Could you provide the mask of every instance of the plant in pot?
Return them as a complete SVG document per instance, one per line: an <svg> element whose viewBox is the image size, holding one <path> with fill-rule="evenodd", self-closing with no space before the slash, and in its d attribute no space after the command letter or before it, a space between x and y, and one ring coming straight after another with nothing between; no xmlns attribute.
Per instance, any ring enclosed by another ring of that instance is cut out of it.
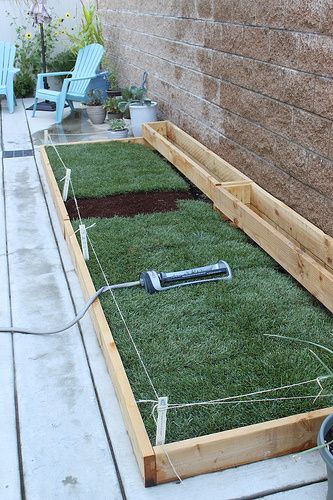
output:
<svg viewBox="0 0 333 500"><path fill-rule="evenodd" d="M110 66L104 61L103 65L106 69L108 71L108 75L107 79L109 83L109 87L107 91L107 96L110 98L116 97L120 97L122 94L122 92L118 84L118 76L116 68Z"/></svg>
<svg viewBox="0 0 333 500"><path fill-rule="evenodd" d="M104 123L106 115L106 111L104 105L101 89L95 89L88 92L88 98L86 103L87 107L87 111L88 117L93 124L100 124Z"/></svg>
<svg viewBox="0 0 333 500"><path fill-rule="evenodd" d="M156 115L156 109L157 103L147 98L147 89L142 85L141 87L133 86L123 90L122 97L118 105L119 109L123 114L129 111L131 120L132 131L134 136L141 136L141 124L149 122L153 122L157 120Z"/></svg>
<svg viewBox="0 0 333 500"><path fill-rule="evenodd" d="M104 107L107 113L107 117L110 121L115 119L119 119L122 118L122 113L119 111L118 104L121 98L120 96L116 97L111 97L106 100L104 104Z"/></svg>
<svg viewBox="0 0 333 500"><path fill-rule="evenodd" d="M112 138L115 139L127 138L128 136L128 129L124 120L122 119L116 119L112 121L110 125L110 133Z"/></svg>

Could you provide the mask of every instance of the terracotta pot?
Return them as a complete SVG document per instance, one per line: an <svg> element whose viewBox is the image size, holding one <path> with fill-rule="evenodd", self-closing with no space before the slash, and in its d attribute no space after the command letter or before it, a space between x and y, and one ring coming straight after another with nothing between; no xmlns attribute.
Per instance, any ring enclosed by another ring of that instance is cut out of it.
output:
<svg viewBox="0 0 333 500"><path fill-rule="evenodd" d="M87 113L90 120L93 124L100 124L104 123L106 115L106 111L103 106L88 106L87 104Z"/></svg>

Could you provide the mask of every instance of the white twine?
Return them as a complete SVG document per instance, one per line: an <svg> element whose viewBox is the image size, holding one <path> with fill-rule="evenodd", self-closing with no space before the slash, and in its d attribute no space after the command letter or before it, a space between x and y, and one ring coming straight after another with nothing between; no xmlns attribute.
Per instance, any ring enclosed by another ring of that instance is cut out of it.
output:
<svg viewBox="0 0 333 500"><path fill-rule="evenodd" d="M273 388L244 394L236 395L214 400L185 403L169 403L168 409L173 409L197 406L205 406L225 404L232 404L256 402L274 401L298 399L314 399L314 403L318 397L331 397L331 394L324 395L322 394L323 388L320 381L333 377L328 375L305 381ZM247 398L251 396L273 392L309 384L315 382L318 384L320 389L319 393L315 395L297 396L290 396L271 398L264 398L243 400L239 398ZM137 400L137 403L154 403L153 412L156 410L158 401L156 400Z"/></svg>
<svg viewBox="0 0 333 500"><path fill-rule="evenodd" d="M112 298L122 321L125 327L127 333L131 341L139 359L142 366L149 382L157 399L159 397L156 389L150 376L147 368L144 362L141 354L136 344L128 326L124 316L119 305L114 293L111 289L109 291ZM87 235L88 240L90 244L95 257L107 286L110 286L110 284L96 252L93 244L91 238Z"/></svg>

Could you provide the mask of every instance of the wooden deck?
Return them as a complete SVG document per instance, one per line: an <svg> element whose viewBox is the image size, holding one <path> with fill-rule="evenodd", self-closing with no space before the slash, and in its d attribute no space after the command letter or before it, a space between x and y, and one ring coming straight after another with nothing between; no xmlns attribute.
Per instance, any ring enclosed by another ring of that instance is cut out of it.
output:
<svg viewBox="0 0 333 500"><path fill-rule="evenodd" d="M88 314L77 328L49 338L4 334L0 335L0 439L3 444L0 465L0 498L5 500L23 498L34 499L76 498L117 499L198 499L205 495L219 499L261 498L320 499L326 496L326 471L317 453L312 453L297 460L289 456L189 479L180 484L168 484L148 490L144 489L125 429L113 389ZM54 117L50 114L30 120L30 111L26 115L22 101L13 115L9 115L2 100L2 157L0 201L0 325L12 324L34 328L50 328L72 318L74 311L82 306L83 296L70 260L63 236L39 162L39 152L35 156L22 156L22 152L33 149L30 132L50 125ZM12 150L17 152L14 158L5 158Z"/></svg>

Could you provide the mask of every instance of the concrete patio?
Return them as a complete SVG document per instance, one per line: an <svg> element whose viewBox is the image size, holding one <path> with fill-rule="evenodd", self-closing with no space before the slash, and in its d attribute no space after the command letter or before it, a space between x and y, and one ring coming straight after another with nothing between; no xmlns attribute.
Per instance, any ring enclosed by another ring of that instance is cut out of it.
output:
<svg viewBox="0 0 333 500"><path fill-rule="evenodd" d="M0 335L0 440L2 444L2 457L0 465L0 498L4 500L30 499L84 499L109 500L127 498L131 500L152 499L200 499L204 496L222 500L259 498L280 499L324 499L327 491L326 471L317 451L297 458L287 456L185 480L179 484L175 483L144 489L111 381L90 320L87 314L78 326L60 334L44 337L5 333ZM79 114L72 119L65 119L63 127L54 127L55 113L39 112L34 120L26 109L31 103L30 99L19 102L14 114L8 114L5 99L1 103L1 146L2 152L0 206L0 326L12 325L40 329L50 329L71 319L83 304L83 297L56 215L40 161L38 147L44 140L44 130L48 129L54 143L107 138L107 125L93 127Z"/></svg>

